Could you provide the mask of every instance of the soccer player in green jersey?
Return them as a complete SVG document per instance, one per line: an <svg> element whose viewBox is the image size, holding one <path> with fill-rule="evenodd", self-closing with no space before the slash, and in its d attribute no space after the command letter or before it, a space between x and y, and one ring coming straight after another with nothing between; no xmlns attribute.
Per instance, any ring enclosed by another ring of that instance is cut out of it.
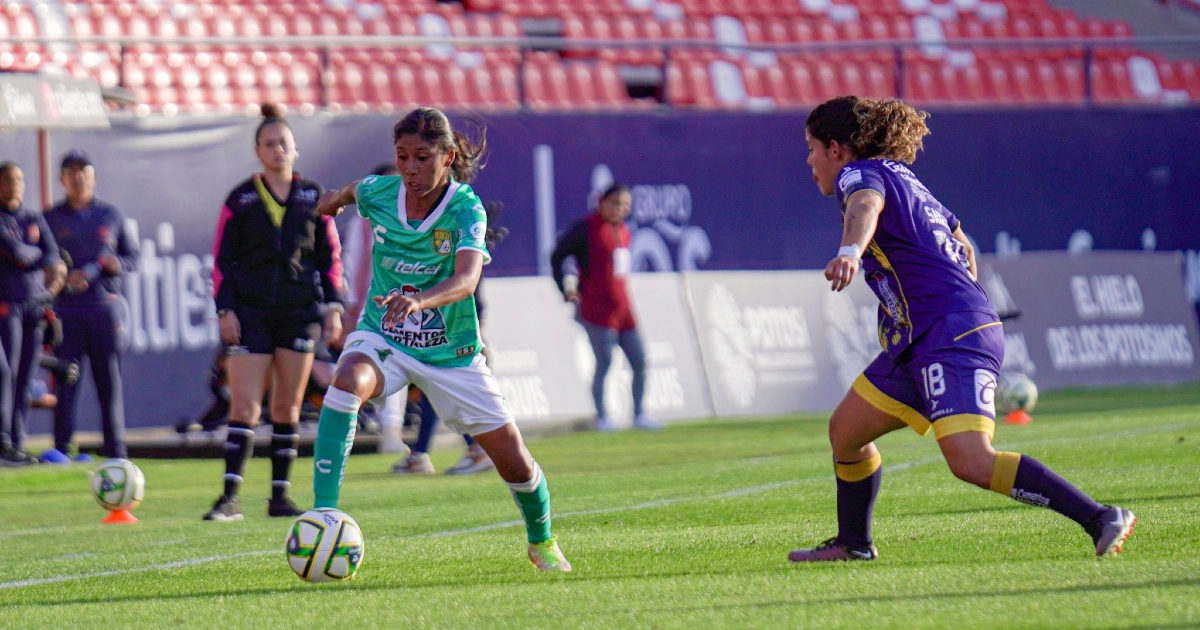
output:
<svg viewBox="0 0 1200 630"><path fill-rule="evenodd" d="M325 396L314 454L315 507L336 507L348 455L352 447L357 412L363 401L395 393L413 383L425 392L440 417L453 430L471 435L493 460L501 477L507 482L527 526L529 561L540 570L571 571L571 565L561 552L551 532L549 493L542 471L528 451L484 358L473 294L484 264L491 260L485 243L486 219L484 207L467 183L472 180L487 142L483 133L477 144L453 128L445 115L435 108L418 108L404 117L392 130L399 176L371 176L322 195L316 211L334 217L352 203L370 224L374 237L370 293L356 330L348 336L333 381Z"/></svg>

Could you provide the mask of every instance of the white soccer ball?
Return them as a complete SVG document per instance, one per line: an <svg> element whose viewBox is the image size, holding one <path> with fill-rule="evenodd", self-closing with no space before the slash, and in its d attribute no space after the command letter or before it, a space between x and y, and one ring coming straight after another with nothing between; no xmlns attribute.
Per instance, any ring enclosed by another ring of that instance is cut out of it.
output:
<svg viewBox="0 0 1200 630"><path fill-rule="evenodd" d="M362 564L365 548L364 540L360 529L355 520L343 512L332 508L317 508L304 513L296 519L290 527L285 546L289 566L301 578L310 582L345 580L353 578Z"/></svg>
<svg viewBox="0 0 1200 630"><path fill-rule="evenodd" d="M1038 399L1038 390L1032 379L1023 374L1012 372L1001 373L998 384L996 399L998 405L1003 413L1008 413L1019 410L1029 413L1034 409Z"/></svg>
<svg viewBox="0 0 1200 630"><path fill-rule="evenodd" d="M117 458L108 460L99 465L93 474L92 481L93 496L102 507L112 511L129 510L138 506L143 499L145 486L145 479L141 470L132 462L126 459Z"/></svg>

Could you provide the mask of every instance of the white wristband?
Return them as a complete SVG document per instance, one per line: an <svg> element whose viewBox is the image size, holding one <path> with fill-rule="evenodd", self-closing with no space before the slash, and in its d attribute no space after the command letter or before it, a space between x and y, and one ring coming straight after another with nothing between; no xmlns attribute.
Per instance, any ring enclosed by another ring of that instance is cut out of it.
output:
<svg viewBox="0 0 1200 630"><path fill-rule="evenodd" d="M849 256L857 259L861 259L863 253L860 247L857 243L840 247L838 251L838 256Z"/></svg>

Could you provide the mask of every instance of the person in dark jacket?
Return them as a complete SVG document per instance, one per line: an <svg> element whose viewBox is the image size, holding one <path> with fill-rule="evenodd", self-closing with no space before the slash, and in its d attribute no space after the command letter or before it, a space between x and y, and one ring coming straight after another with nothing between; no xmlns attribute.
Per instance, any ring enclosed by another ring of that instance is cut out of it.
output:
<svg viewBox="0 0 1200 630"><path fill-rule="evenodd" d="M586 331L596 359L592 390L597 416L594 427L600 431L611 431L617 428L606 412L604 398L604 381L611 363L614 347L620 345L633 371L632 390L634 413L633 427L640 429L659 429L663 425L644 413L642 407L646 370L644 352L627 289L627 280L632 264L630 231L624 223L631 210L632 196L627 185L616 183L603 192L595 212L574 223L562 237L551 256L552 273L556 283L566 300L578 304L578 318ZM574 257L579 271L578 277L564 275L563 266L568 257Z"/></svg>
<svg viewBox="0 0 1200 630"><path fill-rule="evenodd" d="M60 178L66 197L44 215L66 260L70 263L65 288L55 301L55 312L62 322L63 338L55 356L72 364L88 359L100 405L105 456L127 457L124 437L125 423L121 372L123 325L121 318L121 287L123 275L135 269L139 253L137 241L125 227L125 216L119 209L95 197L96 177L94 164L84 152L70 151L61 161ZM78 386L77 382L60 382L54 417L54 447L41 455L42 463L65 464L71 461L69 455L76 422ZM91 458L81 453L76 460L86 462Z"/></svg>
<svg viewBox="0 0 1200 630"><path fill-rule="evenodd" d="M228 368L230 388L230 419L225 453L226 465L224 490L203 520L234 521L243 517L238 495L244 466L253 453L253 429L261 416L263 395L270 376L272 495L268 502L268 517L290 517L304 513L287 496L288 480L298 443L296 428L323 321L326 340L341 337L342 279L339 236L332 218L317 215L316 207L323 190L317 182L302 177L292 169L298 155L292 129L272 105L263 105L263 119L255 134L255 152L264 169L235 187L225 201L216 230L213 287L222 340L228 345Z"/></svg>
<svg viewBox="0 0 1200 630"><path fill-rule="evenodd" d="M53 297L47 288L47 268L52 268L59 260L59 252L54 238L41 213L26 208L22 203L25 190L23 172L14 162L2 162L0 166L0 466L10 467L27 466L37 461L24 450L24 418L30 403L28 387L33 368L38 363L42 345L46 307Z"/></svg>

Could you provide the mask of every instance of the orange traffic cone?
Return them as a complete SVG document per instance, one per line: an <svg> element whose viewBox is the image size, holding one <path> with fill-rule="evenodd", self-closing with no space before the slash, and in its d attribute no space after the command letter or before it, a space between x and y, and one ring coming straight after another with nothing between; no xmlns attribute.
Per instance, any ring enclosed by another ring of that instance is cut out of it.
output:
<svg viewBox="0 0 1200 630"><path fill-rule="evenodd" d="M140 521L127 510L115 510L110 512L109 515L102 520L102 524L135 524Z"/></svg>
<svg viewBox="0 0 1200 630"><path fill-rule="evenodd" d="M1032 423L1033 420L1031 416L1023 410L1018 409L1009 413L1005 418L1005 422L1009 424L1026 425Z"/></svg>

